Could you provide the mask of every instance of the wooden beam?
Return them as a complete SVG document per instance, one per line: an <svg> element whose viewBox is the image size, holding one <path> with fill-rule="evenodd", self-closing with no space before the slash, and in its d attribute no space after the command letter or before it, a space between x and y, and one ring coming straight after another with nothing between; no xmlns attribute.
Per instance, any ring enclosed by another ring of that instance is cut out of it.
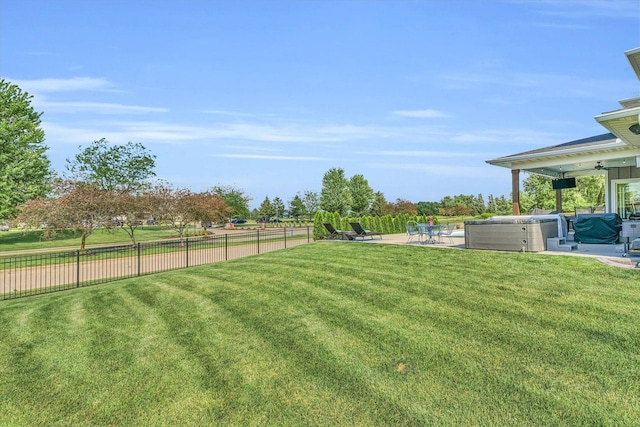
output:
<svg viewBox="0 0 640 427"><path fill-rule="evenodd" d="M563 208L562 206L563 202L562 195L562 191L561 189L557 189L556 192L556 210L558 213L562 213L563 212Z"/></svg>
<svg viewBox="0 0 640 427"><path fill-rule="evenodd" d="M520 215L519 189L519 173L520 173L519 169L514 169L510 172L512 172L512 207L513 215Z"/></svg>

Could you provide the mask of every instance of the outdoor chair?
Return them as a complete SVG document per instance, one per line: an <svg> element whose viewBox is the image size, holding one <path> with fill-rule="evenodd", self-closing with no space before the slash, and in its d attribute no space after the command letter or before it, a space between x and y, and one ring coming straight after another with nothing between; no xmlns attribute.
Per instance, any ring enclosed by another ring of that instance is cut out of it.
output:
<svg viewBox="0 0 640 427"><path fill-rule="evenodd" d="M330 239L341 239L343 234L343 231L335 229L333 225L330 223L324 223L324 225L329 234L325 235L325 238Z"/></svg>
<svg viewBox="0 0 640 427"><path fill-rule="evenodd" d="M410 243L415 236L419 236L418 237L421 241L422 233L420 229L417 225L417 221L408 221L405 226L407 231L408 237L407 243Z"/></svg>
<svg viewBox="0 0 640 427"><path fill-rule="evenodd" d="M454 243L452 236L455 227L454 224L449 224L441 227L439 232L438 233L439 240L442 240L443 236L449 239L449 243Z"/></svg>
<svg viewBox="0 0 640 427"><path fill-rule="evenodd" d="M353 229L355 233L355 238L360 237L364 240L365 237L371 237L372 240L374 236L380 236L380 239L382 239L382 232L377 232L364 229L361 224L356 222L349 223Z"/></svg>

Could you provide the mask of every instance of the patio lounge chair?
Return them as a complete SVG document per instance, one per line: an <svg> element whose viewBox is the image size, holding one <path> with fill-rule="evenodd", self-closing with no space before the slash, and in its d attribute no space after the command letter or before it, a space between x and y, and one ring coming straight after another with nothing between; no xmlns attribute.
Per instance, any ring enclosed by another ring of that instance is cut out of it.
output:
<svg viewBox="0 0 640 427"><path fill-rule="evenodd" d="M349 223L353 229L355 233L355 238L360 237L364 240L364 238L369 236L372 240L374 236L380 236L380 239L382 239L382 232L376 232L364 229L361 224L356 222Z"/></svg>
<svg viewBox="0 0 640 427"><path fill-rule="evenodd" d="M343 234L343 231L335 229L333 225L330 223L324 223L324 226L328 232L328 234L324 236L325 238L330 239L341 239Z"/></svg>
<svg viewBox="0 0 640 427"><path fill-rule="evenodd" d="M350 240L354 240L356 233L352 231L344 231L335 229L331 223L324 223L325 228L329 233L323 237L326 239L333 239Z"/></svg>

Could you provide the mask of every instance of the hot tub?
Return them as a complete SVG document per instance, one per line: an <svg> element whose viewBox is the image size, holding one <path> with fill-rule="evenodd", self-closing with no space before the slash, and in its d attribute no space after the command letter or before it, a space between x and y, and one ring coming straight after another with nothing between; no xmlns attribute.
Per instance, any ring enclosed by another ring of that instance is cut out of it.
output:
<svg viewBox="0 0 640 427"><path fill-rule="evenodd" d="M465 230L465 248L470 249L482 249L523 252L541 252L546 250L547 238L562 237L562 231L561 218L544 218L532 216L513 216L511 217L497 217L484 220L472 220L464 222Z"/></svg>

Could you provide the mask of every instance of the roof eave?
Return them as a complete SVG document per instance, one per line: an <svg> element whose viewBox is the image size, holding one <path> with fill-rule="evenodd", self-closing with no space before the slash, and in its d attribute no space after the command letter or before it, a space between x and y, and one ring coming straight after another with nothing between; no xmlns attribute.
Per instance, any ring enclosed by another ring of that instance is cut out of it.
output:
<svg viewBox="0 0 640 427"><path fill-rule="evenodd" d="M490 160L486 160L486 163L497 166L501 166L511 168L512 164L515 163L550 158L554 158L560 156L572 156L597 151L624 148L620 140L616 139L617 140L604 144L593 145L586 147L571 147L567 148L541 152L518 155L513 155Z"/></svg>
<svg viewBox="0 0 640 427"><path fill-rule="evenodd" d="M630 129L631 126L638 123L640 119L640 106L637 107L622 109L604 113L594 117L597 122L619 138L625 143L634 147L640 147L640 135L633 133Z"/></svg>

